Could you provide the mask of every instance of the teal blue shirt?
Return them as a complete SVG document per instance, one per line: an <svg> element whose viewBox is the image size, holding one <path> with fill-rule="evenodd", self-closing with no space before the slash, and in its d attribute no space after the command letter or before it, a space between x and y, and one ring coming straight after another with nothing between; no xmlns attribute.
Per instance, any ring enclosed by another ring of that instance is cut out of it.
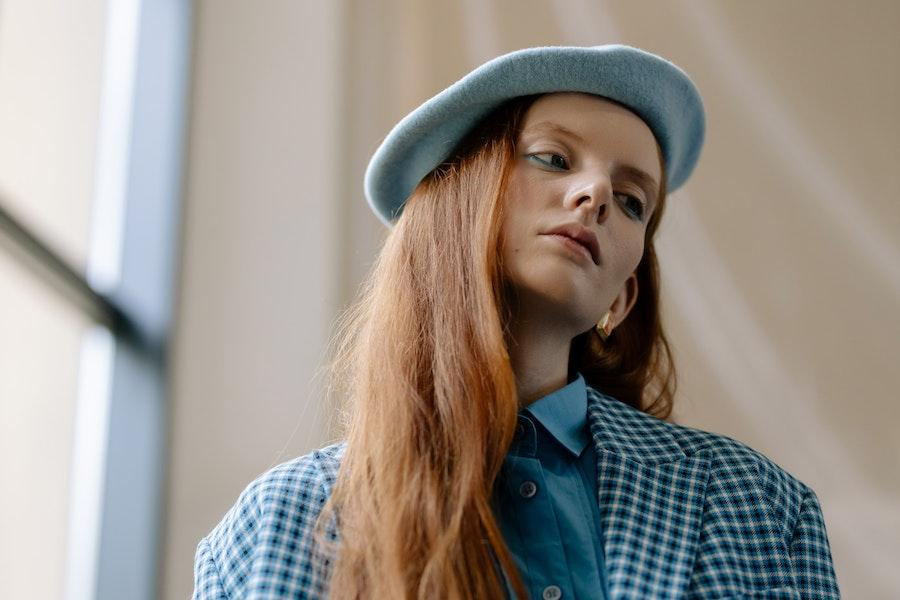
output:
<svg viewBox="0 0 900 600"><path fill-rule="evenodd" d="M538 400L519 412L516 436L496 482L493 501L501 530L532 600L583 599L603 599L607 597L601 525L598 502L596 454L587 423L587 394L585 380L579 373L576 379L562 388Z"/></svg>

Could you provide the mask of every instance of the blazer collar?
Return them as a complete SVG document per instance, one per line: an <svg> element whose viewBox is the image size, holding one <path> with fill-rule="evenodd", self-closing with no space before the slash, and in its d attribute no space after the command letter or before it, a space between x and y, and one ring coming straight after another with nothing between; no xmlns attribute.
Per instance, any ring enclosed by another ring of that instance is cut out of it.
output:
<svg viewBox="0 0 900 600"><path fill-rule="evenodd" d="M597 455L598 479L598 499L602 525L609 596L610 600L639 597L654 598L680 598L686 593L696 555L706 488L709 475L709 459L685 455L671 431L671 425L604 394L588 386L588 421Z"/></svg>
<svg viewBox="0 0 900 600"><path fill-rule="evenodd" d="M611 452L639 463L652 465L677 461L686 458L685 454L671 433L670 425L656 418L639 411L624 403L599 391L595 388L587 386L587 416L589 428L598 452L602 450Z"/></svg>

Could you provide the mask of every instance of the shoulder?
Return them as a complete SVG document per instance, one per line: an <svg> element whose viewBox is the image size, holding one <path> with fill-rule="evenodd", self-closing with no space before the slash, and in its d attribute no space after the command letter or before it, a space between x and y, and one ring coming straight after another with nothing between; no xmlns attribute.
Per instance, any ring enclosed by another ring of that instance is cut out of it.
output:
<svg viewBox="0 0 900 600"><path fill-rule="evenodd" d="M769 457L745 443L726 435L666 421L640 411L601 392L595 390L597 397L595 406L604 424L599 427L604 446L619 448L633 457L649 457L648 462L664 462L690 458L706 464L708 500L733 501L736 497L753 498L771 507L771 514L787 526L795 520L804 498L815 494L808 486Z"/></svg>
<svg viewBox="0 0 900 600"><path fill-rule="evenodd" d="M204 597L198 590L217 588L227 597L242 597L267 590L288 589L315 591L314 570L324 566L315 563L313 533L318 515L330 495L345 447L345 442L337 442L276 466L263 473L246 486L234 504L215 527L198 545L195 566L195 597Z"/></svg>
<svg viewBox="0 0 900 600"><path fill-rule="evenodd" d="M750 582L755 587L784 591L795 587L803 597L839 598L824 520L817 495L812 489L769 457L745 443L726 435L658 419L597 391L589 401L589 418L598 450L622 456L618 461L609 461L617 466L623 480L635 480L672 489L672 500L666 500L666 515L672 506L684 508L685 521L696 534L692 588L698 598L727 589L742 590ZM691 494L682 493L671 481L675 473L691 482Z"/></svg>
<svg viewBox="0 0 900 600"><path fill-rule="evenodd" d="M275 513L289 511L302 514L317 511L327 499L335 480L344 448L344 442L338 442L280 464L263 473L247 485L232 508L223 520L236 519L244 524L252 522L263 522ZM217 528L221 528L222 522Z"/></svg>
<svg viewBox="0 0 900 600"><path fill-rule="evenodd" d="M687 456L703 457L709 460L711 478L715 478L725 485L737 486L745 482L752 482L761 488L765 497L771 500L775 510L785 510L789 513L798 510L803 497L813 493L809 487L794 475L782 467L769 457L745 443L726 435L668 422L663 422Z"/></svg>

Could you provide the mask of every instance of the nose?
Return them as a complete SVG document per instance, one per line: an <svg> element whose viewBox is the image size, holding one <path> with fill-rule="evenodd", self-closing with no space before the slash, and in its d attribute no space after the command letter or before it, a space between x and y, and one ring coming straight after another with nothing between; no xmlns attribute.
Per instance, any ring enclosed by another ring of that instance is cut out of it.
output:
<svg viewBox="0 0 900 600"><path fill-rule="evenodd" d="M608 206L612 196L612 186L610 178L606 175L594 172L575 184L569 191L565 199L566 208L570 210L589 213L590 218L586 222L603 222L607 217L609 211Z"/></svg>

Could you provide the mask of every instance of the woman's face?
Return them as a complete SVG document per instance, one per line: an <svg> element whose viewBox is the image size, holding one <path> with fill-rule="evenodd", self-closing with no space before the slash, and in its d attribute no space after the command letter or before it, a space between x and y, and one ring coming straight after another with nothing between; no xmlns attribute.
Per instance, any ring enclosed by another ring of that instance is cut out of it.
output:
<svg viewBox="0 0 900 600"><path fill-rule="evenodd" d="M623 321L637 296L636 278L633 274L643 254L645 231L656 200L661 175L656 140L647 125L631 111L601 97L579 93L554 93L539 97L526 112L504 201L505 214L502 226L502 253L507 280L517 292L517 306L532 318L562 318L574 336L591 328L612 307L614 325ZM582 243L574 243L570 236L583 237Z"/></svg>

